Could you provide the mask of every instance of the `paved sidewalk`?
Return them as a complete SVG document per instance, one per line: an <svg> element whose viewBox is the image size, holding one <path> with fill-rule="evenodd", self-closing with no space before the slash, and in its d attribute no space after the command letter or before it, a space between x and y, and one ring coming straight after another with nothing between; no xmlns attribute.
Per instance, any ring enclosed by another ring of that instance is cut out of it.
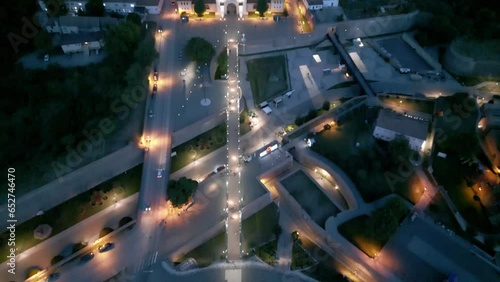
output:
<svg viewBox="0 0 500 282"><path fill-rule="evenodd" d="M284 271L290 270L291 263L292 257L292 251L293 243L291 233L295 230L290 223L290 220L286 218L288 214L284 213L280 213L279 219L279 223L282 228L282 231L278 239L278 244L276 254L277 265L276 267Z"/></svg>
<svg viewBox="0 0 500 282"><path fill-rule="evenodd" d="M17 199L16 204L18 208L16 211L16 217L18 225L36 216L37 212L41 210L48 210L66 201L131 168L143 162L143 150L139 149L134 143L129 145L103 158L89 164L57 179ZM0 209L0 214L7 215L7 205L3 205ZM0 226L4 229L8 225L6 221L2 221Z"/></svg>

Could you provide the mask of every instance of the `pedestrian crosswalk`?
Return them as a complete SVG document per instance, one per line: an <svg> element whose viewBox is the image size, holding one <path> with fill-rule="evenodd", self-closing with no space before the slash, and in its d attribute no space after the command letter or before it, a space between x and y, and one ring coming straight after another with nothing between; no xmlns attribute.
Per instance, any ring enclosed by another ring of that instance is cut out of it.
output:
<svg viewBox="0 0 500 282"><path fill-rule="evenodd" d="M149 268L155 263L156 263L158 256L158 251L154 252L151 252L147 254L144 258L135 265L135 269L134 273L149 271Z"/></svg>

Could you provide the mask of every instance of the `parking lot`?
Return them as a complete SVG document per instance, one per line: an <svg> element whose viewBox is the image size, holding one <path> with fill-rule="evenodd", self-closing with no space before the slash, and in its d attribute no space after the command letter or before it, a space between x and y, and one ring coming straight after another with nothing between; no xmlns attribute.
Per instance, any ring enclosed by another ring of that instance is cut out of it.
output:
<svg viewBox="0 0 500 282"><path fill-rule="evenodd" d="M406 43L402 38L398 37L386 38L388 39L379 40L378 43L396 58L401 64L404 68L408 68L414 71L422 71L431 70L432 68L413 50L411 46Z"/></svg>

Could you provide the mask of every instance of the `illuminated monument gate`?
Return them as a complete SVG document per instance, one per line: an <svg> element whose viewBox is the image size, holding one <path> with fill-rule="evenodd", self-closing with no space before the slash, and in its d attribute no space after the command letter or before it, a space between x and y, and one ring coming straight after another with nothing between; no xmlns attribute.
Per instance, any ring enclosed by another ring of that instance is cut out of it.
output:
<svg viewBox="0 0 500 282"><path fill-rule="evenodd" d="M250 13L256 13L257 0L204 0L206 8L206 13L216 13L214 14L221 18L232 17L237 16L238 18L242 18ZM284 0L268 0L268 12L275 13L282 13L284 10ZM179 13L185 12L190 13L194 13L194 5L195 1L184 1L177 1Z"/></svg>

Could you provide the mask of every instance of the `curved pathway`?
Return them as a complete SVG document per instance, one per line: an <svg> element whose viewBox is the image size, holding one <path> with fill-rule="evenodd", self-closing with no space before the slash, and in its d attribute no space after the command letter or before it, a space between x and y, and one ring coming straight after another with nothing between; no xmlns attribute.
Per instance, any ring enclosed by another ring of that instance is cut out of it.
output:
<svg viewBox="0 0 500 282"><path fill-rule="evenodd" d="M297 158L300 163L307 163L319 167L323 169L337 182L339 189L344 197L350 209L357 209L365 203L358 191L355 185L352 181L339 167L329 160L315 152L304 146L297 145L295 146L297 153Z"/></svg>

